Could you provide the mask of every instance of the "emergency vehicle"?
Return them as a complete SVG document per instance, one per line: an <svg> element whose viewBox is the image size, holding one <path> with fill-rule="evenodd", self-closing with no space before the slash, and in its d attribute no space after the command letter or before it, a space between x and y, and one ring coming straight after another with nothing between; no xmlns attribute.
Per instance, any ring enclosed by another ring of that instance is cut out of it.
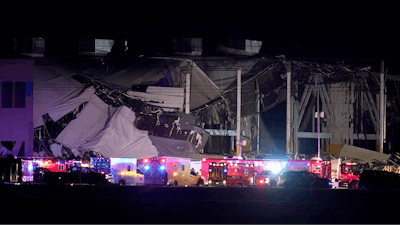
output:
<svg viewBox="0 0 400 225"><path fill-rule="evenodd" d="M14 184L19 185L19 184L40 182L42 180L38 179L42 176L37 176L36 172L38 168L45 168L52 172L66 172L66 161L62 159L47 158L27 157L17 157L10 155L5 158L0 158L0 163L1 183Z"/></svg>
<svg viewBox="0 0 400 225"><path fill-rule="evenodd" d="M67 170L67 166L68 162L64 159L46 158L35 158L34 157L33 162L34 167L47 168L49 171L54 172L66 172Z"/></svg>
<svg viewBox="0 0 400 225"><path fill-rule="evenodd" d="M106 175L106 179L113 184L118 184L122 186L129 185L144 185L144 174L141 170L137 168L137 158L112 158L92 157L90 161L90 165L98 171Z"/></svg>
<svg viewBox="0 0 400 225"><path fill-rule="evenodd" d="M260 187L270 186L270 184L275 184L278 178L281 173L288 170L293 171L309 171L309 164L310 160L300 160L278 159L253 159L239 160L231 158L227 159L213 159L203 158L202 161L201 173L204 178L206 183L208 182L209 174L209 169L210 163L224 162L229 163L234 163L238 162L247 163L253 164L254 168L255 177L253 180L252 185L262 186Z"/></svg>
<svg viewBox="0 0 400 225"><path fill-rule="evenodd" d="M244 187L248 187L252 185L255 174L254 163L244 162L240 161L233 162L210 162L209 165L208 186L231 186Z"/></svg>
<svg viewBox="0 0 400 225"><path fill-rule="evenodd" d="M324 178L328 178L332 180L332 187L347 187L353 189L357 187L359 179L359 173L354 170L355 162L342 162L339 160L335 160L334 164L332 160L322 160L312 159L310 162L310 172L314 173L320 177Z"/></svg>
<svg viewBox="0 0 400 225"><path fill-rule="evenodd" d="M313 173L317 175L322 178L331 178L331 166L332 168L331 161L329 160L322 160L312 159L310 163L310 167L309 172Z"/></svg>
<svg viewBox="0 0 400 225"><path fill-rule="evenodd" d="M191 159L168 157L155 157L153 158L146 158L138 161L138 166L143 170L145 179L145 185L165 185L176 186L180 185L189 186L197 185L200 186L204 184L204 181L202 177L196 173L192 173L190 165Z"/></svg>

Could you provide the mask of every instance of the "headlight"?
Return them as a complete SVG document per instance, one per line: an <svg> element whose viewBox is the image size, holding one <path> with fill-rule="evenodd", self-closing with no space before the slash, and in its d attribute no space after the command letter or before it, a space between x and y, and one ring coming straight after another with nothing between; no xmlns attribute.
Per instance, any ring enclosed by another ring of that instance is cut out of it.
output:
<svg viewBox="0 0 400 225"><path fill-rule="evenodd" d="M265 181L265 183L269 183L270 182L270 178L266 178Z"/></svg>

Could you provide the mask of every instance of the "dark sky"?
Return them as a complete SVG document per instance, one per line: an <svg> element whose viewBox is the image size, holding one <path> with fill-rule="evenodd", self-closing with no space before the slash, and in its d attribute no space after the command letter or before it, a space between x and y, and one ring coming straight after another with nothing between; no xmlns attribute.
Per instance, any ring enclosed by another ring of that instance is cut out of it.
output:
<svg viewBox="0 0 400 225"><path fill-rule="evenodd" d="M329 3L325 2L299 3L287 1L229 1L146 0L115 4L111 2L84 4L59 4L18 3L7 4L0 9L4 34L2 38L14 36L39 36L56 39L63 37L67 39L90 37L106 38L129 37L140 46L148 46L167 51L171 48L171 39L175 37L202 37L205 51L219 44L224 44L230 38L258 39L263 41L262 55L271 56L283 54L290 58L312 58L316 57L329 58L374 58L385 59L388 67L398 60L397 54L400 49L398 43L399 37L397 30L398 19L395 4L382 4L362 2L341 4L335 2Z"/></svg>

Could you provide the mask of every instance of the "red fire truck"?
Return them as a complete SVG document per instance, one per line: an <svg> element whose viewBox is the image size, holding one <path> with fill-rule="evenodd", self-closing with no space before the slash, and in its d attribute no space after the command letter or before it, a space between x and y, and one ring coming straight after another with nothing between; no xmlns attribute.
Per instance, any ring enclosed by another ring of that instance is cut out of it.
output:
<svg viewBox="0 0 400 225"><path fill-rule="evenodd" d="M287 170L302 171L309 171L309 164L310 160L301 160L279 159L248 159L244 160L230 159L216 159L204 158L200 161L202 162L201 169L201 174L205 179L205 183L209 182L208 181L209 175L209 169L210 163L238 163L238 162L252 164L254 168L255 177L251 185L256 185L262 187L270 186L270 184L274 184L277 179L282 172Z"/></svg>
<svg viewBox="0 0 400 225"><path fill-rule="evenodd" d="M311 159L310 164L309 172L313 173L317 175L322 178L327 178L331 179L331 161L329 160L312 160Z"/></svg>
<svg viewBox="0 0 400 225"><path fill-rule="evenodd" d="M240 160L235 162L210 162L209 165L208 182L208 186L231 186L244 187L248 187L252 185L255 174L254 164L252 163L244 162Z"/></svg>
<svg viewBox="0 0 400 225"><path fill-rule="evenodd" d="M2 175L1 183L20 184L29 183L33 183L38 182L38 178L42 176L39 171L40 168L45 168L52 172L66 172L66 164L65 160L61 159L48 158L32 157L17 157L10 155L5 158L0 158L0 172Z"/></svg>
<svg viewBox="0 0 400 225"><path fill-rule="evenodd" d="M347 187L352 189L356 189L359 179L359 173L352 168L357 164L353 162L341 162L340 160L336 160L334 164L332 160L320 160L312 159L310 162L310 172L314 173L320 177L324 178L328 178L332 180L332 187Z"/></svg>

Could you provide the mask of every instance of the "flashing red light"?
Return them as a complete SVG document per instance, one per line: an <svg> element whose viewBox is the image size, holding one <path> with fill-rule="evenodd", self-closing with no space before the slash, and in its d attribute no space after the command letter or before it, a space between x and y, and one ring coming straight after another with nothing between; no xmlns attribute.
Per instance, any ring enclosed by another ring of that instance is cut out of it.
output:
<svg viewBox="0 0 400 225"><path fill-rule="evenodd" d="M316 161L316 163L319 163L319 161Z"/></svg>
<svg viewBox="0 0 400 225"><path fill-rule="evenodd" d="M148 162L148 159L145 159L143 160L145 164L146 163Z"/></svg>
<svg viewBox="0 0 400 225"><path fill-rule="evenodd" d="M202 161L206 161L206 158L203 158Z"/></svg>
<svg viewBox="0 0 400 225"><path fill-rule="evenodd" d="M164 162L167 160L163 159L161 161L162 163L166 163Z"/></svg>
<svg viewBox="0 0 400 225"><path fill-rule="evenodd" d="M101 173L102 174L104 174L103 170Z"/></svg>
<svg viewBox="0 0 400 225"><path fill-rule="evenodd" d="M264 183L264 179L262 178L260 178L259 181L260 184L263 184Z"/></svg>

